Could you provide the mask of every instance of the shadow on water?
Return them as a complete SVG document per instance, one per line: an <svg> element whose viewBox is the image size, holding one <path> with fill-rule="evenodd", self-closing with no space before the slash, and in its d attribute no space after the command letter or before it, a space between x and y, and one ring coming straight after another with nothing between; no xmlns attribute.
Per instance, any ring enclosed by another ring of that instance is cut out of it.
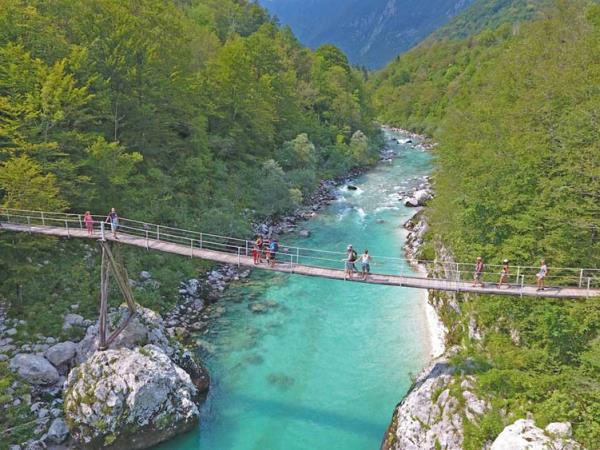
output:
<svg viewBox="0 0 600 450"><path fill-rule="evenodd" d="M288 419L310 423L320 426L333 427L341 429L347 432L364 435L368 437L376 439L380 437L382 433L382 424L374 422L361 418L342 415L337 413L318 408L310 407L273 400L257 398L242 394L230 395L230 401L251 408L254 412L264 416L269 416L275 418L279 418L284 417Z"/></svg>

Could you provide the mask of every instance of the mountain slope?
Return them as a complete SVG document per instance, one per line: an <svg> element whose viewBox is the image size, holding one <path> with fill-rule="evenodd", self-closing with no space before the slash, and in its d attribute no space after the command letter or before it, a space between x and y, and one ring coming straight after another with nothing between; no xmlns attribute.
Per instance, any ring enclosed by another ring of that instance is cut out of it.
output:
<svg viewBox="0 0 600 450"><path fill-rule="evenodd" d="M303 43L312 47L316 47L324 43L333 43L344 50L352 63L373 68L381 67L391 59L417 44L433 31L472 4L474 0L375 0L367 2L359 0L262 0L262 4L284 24L289 25Z"/></svg>
<svg viewBox="0 0 600 450"><path fill-rule="evenodd" d="M430 37L434 39L461 39L476 34L486 28L496 28L502 24L507 23L516 24L538 18L554 4L554 0L476 0L471 7L434 32Z"/></svg>

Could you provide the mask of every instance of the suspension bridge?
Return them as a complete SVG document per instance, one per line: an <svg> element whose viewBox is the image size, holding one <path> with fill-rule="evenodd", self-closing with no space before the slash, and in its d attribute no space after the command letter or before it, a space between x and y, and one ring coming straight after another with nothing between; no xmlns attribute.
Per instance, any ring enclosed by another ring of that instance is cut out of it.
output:
<svg viewBox="0 0 600 450"><path fill-rule="evenodd" d="M113 237L105 216L93 216L92 234L87 230L83 215L77 214L7 209L0 211L0 231L17 232L71 238L98 240L102 242L114 241L124 245L139 247L151 251L163 252L259 269L341 280L345 279L345 265L346 253L284 245L280 244L275 265L254 264L252 253L254 241L187 230L123 218L119 218L117 239ZM550 267L550 275L546 276L546 288L542 291L537 290L535 283L538 267L513 265L506 284L498 286L501 265L486 265L486 271L482 274L481 285L473 285L474 263L462 263L439 261L409 261L404 258L373 255L371 267L374 271L363 281L359 274L354 274L350 281L363 283L457 292L500 295L562 298L575 299L579 298L600 297L600 269L584 268L562 268ZM411 263L417 262L426 267L436 267L435 271L417 271Z"/></svg>

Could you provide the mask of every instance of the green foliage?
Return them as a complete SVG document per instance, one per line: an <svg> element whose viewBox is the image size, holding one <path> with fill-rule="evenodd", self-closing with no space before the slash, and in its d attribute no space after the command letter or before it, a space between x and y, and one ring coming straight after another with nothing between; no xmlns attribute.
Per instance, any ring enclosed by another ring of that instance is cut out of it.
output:
<svg viewBox="0 0 600 450"><path fill-rule="evenodd" d="M21 156L12 158L0 165L0 188L4 193L2 206L8 208L54 211L62 211L66 206L66 202L60 198L55 175L51 173L44 175L39 164L27 156Z"/></svg>
<svg viewBox="0 0 600 450"><path fill-rule="evenodd" d="M553 4L553 0L477 0L463 13L456 17L447 24L434 32L429 39L462 39L477 34L483 30L497 28L503 24L511 24L517 29L520 22L529 21L536 18L541 18L544 12L548 10Z"/></svg>
<svg viewBox="0 0 600 450"><path fill-rule="evenodd" d="M15 374L10 370L8 362L0 362L0 410L2 410L0 417L0 450L7 450L10 445L21 443L32 437L33 428L32 423L35 418L30 410L30 406L24 402L15 406L13 403L15 397L29 394L29 389L26 384L19 382ZM14 390L14 394L9 394L10 390Z"/></svg>
<svg viewBox="0 0 600 450"><path fill-rule="evenodd" d="M433 230L454 253L457 260L468 261L481 254L490 264L504 258L532 265L544 256L551 269L550 275L559 275L558 267L598 267L600 260L599 216L600 182L600 137L597 124L600 95L600 75L595 60L600 51L600 6L584 1L559 1L545 19L511 28L506 26L486 30L464 41L431 42L401 57L371 81L376 103L381 109L382 120L429 133L440 143L437 149L436 196L428 213ZM479 395L493 399L494 409L479 422L466 427L465 448L479 448L505 425L531 412L541 427L552 421L569 420L573 425L575 438L587 448L598 448L600 424L597 402L600 395L599 347L600 311L597 300L573 301L486 296L482 298L472 297L461 303L462 314L458 315L446 307L441 317L450 330L449 342L464 344L465 354L484 362L477 371ZM473 342L468 338L466 325L474 316L484 340ZM549 278L551 284L575 279ZM501 409L508 414L502 418L496 414ZM512 2L517 8L525 2Z"/></svg>

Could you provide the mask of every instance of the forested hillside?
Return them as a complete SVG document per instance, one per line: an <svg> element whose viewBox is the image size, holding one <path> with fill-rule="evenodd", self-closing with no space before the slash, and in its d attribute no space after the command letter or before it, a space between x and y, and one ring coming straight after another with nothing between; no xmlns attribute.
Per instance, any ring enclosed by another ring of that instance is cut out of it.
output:
<svg viewBox="0 0 600 450"><path fill-rule="evenodd" d="M351 68L344 54L334 47L325 45L314 52L302 47L289 31L279 29L260 6L245 0L197 0L186 2L94 0L90 1L38 1L0 0L0 206L12 208L105 212L113 206L125 217L233 234L247 233L251 219L280 214L298 205L321 179L341 174L354 166L368 164L376 152L368 137L377 138L372 123L372 113L363 86L362 75ZM10 260L1 258L0 282L12 273Z"/></svg>
<svg viewBox="0 0 600 450"><path fill-rule="evenodd" d="M544 13L554 4L554 0L476 0L469 8L433 33L429 39L461 39L478 33L485 29L494 29L506 23L513 25L517 28L523 22L542 18Z"/></svg>
<svg viewBox="0 0 600 450"><path fill-rule="evenodd" d="M429 213L433 233L462 261L474 260L480 254L491 265L507 257L512 264L537 264L543 256L551 267L600 267L600 129L597 124L600 101L600 75L597 58L600 53L600 7L589 2L559 2L546 19L521 25L517 33L510 25L486 31L466 40L439 42L413 50L387 67L372 83L382 121L428 133L438 141L435 183L437 195ZM493 407L482 422L467 426L466 448L480 449L485 441L493 438L505 425L531 412L542 427L550 421L571 420L578 440L588 448L597 450L600 439L600 308L596 299L583 302L486 297L472 297L461 304L461 314L449 309L444 320L449 328L448 343L464 345L460 359L470 357L475 361L479 393L491 399ZM432 258L433 240L422 256ZM473 338L473 323L482 337Z"/></svg>

